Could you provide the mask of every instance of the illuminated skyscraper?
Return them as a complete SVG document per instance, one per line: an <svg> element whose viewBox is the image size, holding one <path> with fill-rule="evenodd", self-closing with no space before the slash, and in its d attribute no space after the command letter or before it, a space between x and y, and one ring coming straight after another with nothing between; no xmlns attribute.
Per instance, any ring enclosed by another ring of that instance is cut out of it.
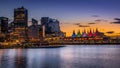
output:
<svg viewBox="0 0 120 68"><path fill-rule="evenodd" d="M7 34L8 30L8 18L4 17L0 17L0 29L2 33Z"/></svg>
<svg viewBox="0 0 120 68"><path fill-rule="evenodd" d="M54 37L57 36L57 37L61 35L62 34L63 34L60 29L59 23L60 24L58 20L47 17L42 17L41 20L41 25L44 26L44 36L54 36ZM46 34L47 35L45 35L45 34Z"/></svg>
<svg viewBox="0 0 120 68"><path fill-rule="evenodd" d="M38 21L32 18L32 25L28 27L28 31L29 41L39 41L39 30Z"/></svg>
<svg viewBox="0 0 120 68"><path fill-rule="evenodd" d="M48 17L42 17L41 20L41 25L44 26L45 26L45 32L46 34L50 34L51 32L51 28L49 26L50 18Z"/></svg>
<svg viewBox="0 0 120 68"><path fill-rule="evenodd" d="M47 25L49 22L49 17L42 17L41 20L41 25Z"/></svg>
<svg viewBox="0 0 120 68"><path fill-rule="evenodd" d="M15 39L20 41L21 42L25 41L26 39L27 41L27 31L28 23L27 25L28 19L28 10L26 8L22 7L20 8L18 8L14 9L14 34L15 38L14 36Z"/></svg>
<svg viewBox="0 0 120 68"><path fill-rule="evenodd" d="M28 17L28 10L26 8L22 7L20 8L14 9L14 24L15 28L23 27L27 27Z"/></svg>
<svg viewBox="0 0 120 68"><path fill-rule="evenodd" d="M60 30L59 21L55 19L50 18L48 26L49 26L51 33L55 33L56 31L56 33L60 32Z"/></svg>

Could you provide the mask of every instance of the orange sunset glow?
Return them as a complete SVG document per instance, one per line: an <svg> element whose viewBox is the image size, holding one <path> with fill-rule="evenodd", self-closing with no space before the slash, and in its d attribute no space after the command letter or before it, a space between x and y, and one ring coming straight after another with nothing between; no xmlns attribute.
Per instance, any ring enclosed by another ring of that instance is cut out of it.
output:
<svg viewBox="0 0 120 68"><path fill-rule="evenodd" d="M104 35L111 36L119 36L120 34L119 35L120 31L120 28L118 24L113 24L106 22L108 23L102 22L102 23L98 23L89 25L86 23L85 24L83 23L80 24L84 25L82 24L90 26L88 27L80 27L76 25L73 23L63 23L59 26L61 26L61 30L64 32L66 32L66 36L71 36L74 29L76 33L77 33L79 29L81 33L85 28L87 32L88 31L91 30L89 29L95 30L97 27L99 31L104 33L106 34ZM109 31L113 31L115 33L111 34L105 33L108 32Z"/></svg>

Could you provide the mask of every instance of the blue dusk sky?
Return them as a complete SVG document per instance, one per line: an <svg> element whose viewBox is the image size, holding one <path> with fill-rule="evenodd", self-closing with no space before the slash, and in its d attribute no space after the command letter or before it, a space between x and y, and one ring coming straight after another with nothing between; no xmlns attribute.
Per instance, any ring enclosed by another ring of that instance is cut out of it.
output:
<svg viewBox="0 0 120 68"><path fill-rule="evenodd" d="M13 19L13 9L16 8L23 6L28 9L29 15L29 20L31 20L31 18L34 18L38 20L42 17L45 16L49 16L49 17L57 19L62 23L61 25L61 28L62 30L67 32L67 31L69 32L67 33L72 32L73 29L77 29L81 28L82 30L82 27L79 27L73 24L77 23L87 25L87 23L95 23L95 24L89 27L90 28L95 27L92 29L96 28L95 26L100 27L100 30L103 30L104 32L109 31L115 31L114 28L116 28L116 30L119 30L118 27L120 21L120 19L119 21L120 16L120 0L0 0L0 16L4 16L9 18L12 19ZM70 30L69 30L65 30L66 28L64 27L68 27L68 29L69 29L70 26L76 27ZM117 20L115 19L116 17L118 21L117 22L119 23L114 23L112 24L110 23ZM108 27L103 28L102 25L103 24L109 25L108 26ZM101 23L97 24L95 22L102 21ZM116 27L112 28L108 28L113 25ZM118 33L120 32L116 32L114 33ZM63 24L65 24L66 25L62 25ZM109 29L111 30L108 30Z"/></svg>

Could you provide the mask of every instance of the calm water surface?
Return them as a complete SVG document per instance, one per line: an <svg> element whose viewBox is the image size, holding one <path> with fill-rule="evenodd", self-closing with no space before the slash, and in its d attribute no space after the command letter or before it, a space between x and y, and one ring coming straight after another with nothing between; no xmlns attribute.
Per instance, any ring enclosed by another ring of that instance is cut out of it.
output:
<svg viewBox="0 0 120 68"><path fill-rule="evenodd" d="M68 46L60 48L46 48L30 49L0 49L0 68L120 68L120 45L112 45L114 46L109 45L105 46L106 45L92 46L86 45L80 46L74 45L72 46Z"/></svg>

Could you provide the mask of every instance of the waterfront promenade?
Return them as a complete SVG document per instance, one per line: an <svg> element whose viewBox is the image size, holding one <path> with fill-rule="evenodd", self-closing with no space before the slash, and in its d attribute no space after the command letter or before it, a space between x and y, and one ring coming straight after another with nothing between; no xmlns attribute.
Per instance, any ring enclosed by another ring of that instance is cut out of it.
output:
<svg viewBox="0 0 120 68"><path fill-rule="evenodd" d="M72 43L73 42L69 43L71 42L67 43L40 43L42 44L38 43L33 43L19 44L12 44L0 45L0 49L9 48L57 48L62 47L68 45L97 45L95 46L100 45L120 45L120 43L74 43L76 42Z"/></svg>

